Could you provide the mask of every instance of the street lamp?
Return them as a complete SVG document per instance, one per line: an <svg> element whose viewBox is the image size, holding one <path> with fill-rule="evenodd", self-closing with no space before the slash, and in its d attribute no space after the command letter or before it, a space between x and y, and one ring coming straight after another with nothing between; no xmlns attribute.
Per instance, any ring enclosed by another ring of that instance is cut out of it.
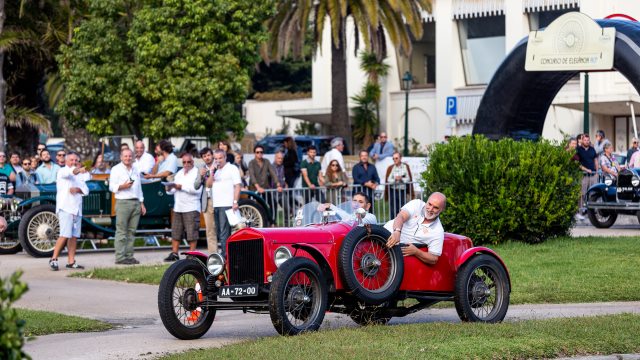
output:
<svg viewBox="0 0 640 360"><path fill-rule="evenodd" d="M402 79L406 95L405 100L405 118L404 141L404 145L403 156L409 156L408 147L408 116L409 106L408 108L409 95L412 85L413 81L412 74L408 71L406 71Z"/></svg>

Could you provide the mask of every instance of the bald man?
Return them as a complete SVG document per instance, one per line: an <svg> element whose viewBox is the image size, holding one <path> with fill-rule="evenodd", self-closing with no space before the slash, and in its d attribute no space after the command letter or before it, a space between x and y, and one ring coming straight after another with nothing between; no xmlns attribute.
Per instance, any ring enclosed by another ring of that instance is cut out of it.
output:
<svg viewBox="0 0 640 360"><path fill-rule="evenodd" d="M444 194L437 192L431 194L426 202L419 199L413 200L404 205L395 219L388 222L385 226L392 233L386 245L390 247L403 243L402 252L404 256L415 256L426 264L433 265L437 263L438 259L442 252L444 237L444 230L438 216L446 208L446 198ZM428 251L423 251L417 248L414 244L423 244L428 246Z"/></svg>

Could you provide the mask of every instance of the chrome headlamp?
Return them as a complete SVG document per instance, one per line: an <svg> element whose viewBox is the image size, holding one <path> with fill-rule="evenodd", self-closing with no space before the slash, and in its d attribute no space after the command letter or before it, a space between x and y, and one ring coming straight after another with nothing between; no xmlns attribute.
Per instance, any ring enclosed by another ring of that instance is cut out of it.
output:
<svg viewBox="0 0 640 360"><path fill-rule="evenodd" d="M638 176L633 176L631 180L631 182L632 186L636 187L640 185L640 178L636 177Z"/></svg>
<svg viewBox="0 0 640 360"><path fill-rule="evenodd" d="M216 276L220 274L224 269L225 262L223 257L219 254L217 253L213 253L215 254L210 255L207 260L207 268L212 275Z"/></svg>
<svg viewBox="0 0 640 360"><path fill-rule="evenodd" d="M607 186L611 186L613 183L613 179L609 177L608 177L604 179L604 184Z"/></svg>
<svg viewBox="0 0 640 360"><path fill-rule="evenodd" d="M274 260L277 267L279 267L286 261L292 257L292 255L289 249L283 246L281 246L275 251L274 256Z"/></svg>

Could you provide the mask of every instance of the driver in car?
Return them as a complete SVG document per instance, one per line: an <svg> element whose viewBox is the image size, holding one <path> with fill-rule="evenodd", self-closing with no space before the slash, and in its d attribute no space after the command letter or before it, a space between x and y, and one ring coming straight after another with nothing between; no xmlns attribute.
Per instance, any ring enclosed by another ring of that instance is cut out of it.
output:
<svg viewBox="0 0 640 360"><path fill-rule="evenodd" d="M399 244L403 244L402 252L404 256L415 256L423 262L429 265L435 265L442 252L444 237L444 230L438 216L446 208L446 198L444 194L437 192L433 192L429 197L426 203L419 199L413 200L404 205L394 220L387 222L384 226L392 233L387 242L387 247L392 247ZM428 251L423 251L417 248L414 244L423 244L428 246Z"/></svg>
<svg viewBox="0 0 640 360"><path fill-rule="evenodd" d="M375 215L368 212L371 207L371 201L369 197L362 192L355 192L352 198L352 205L353 215L344 210L330 203L322 204L321 207L325 207L320 211L328 210L335 211L337 216L343 221L356 220L356 216L355 212L358 208L362 208L367 211L363 219L363 224L377 224L377 219Z"/></svg>

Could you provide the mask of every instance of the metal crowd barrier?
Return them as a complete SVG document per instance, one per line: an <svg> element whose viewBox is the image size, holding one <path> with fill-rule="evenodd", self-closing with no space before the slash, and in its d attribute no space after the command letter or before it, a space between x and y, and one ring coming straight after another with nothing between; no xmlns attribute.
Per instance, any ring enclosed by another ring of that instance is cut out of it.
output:
<svg viewBox="0 0 640 360"><path fill-rule="evenodd" d="M351 200L354 193L361 192L366 194L372 199L372 213L376 215L379 224L383 224L396 216L402 206L412 199L422 198L423 193L418 181L404 184L381 184L374 190L358 185L352 185L340 188L317 187L316 189L302 188L282 189L281 193L274 189L265 189L264 193L260 194L272 212L272 224L279 227L288 227L293 226L295 216L298 210L307 203L314 201L337 204Z"/></svg>

